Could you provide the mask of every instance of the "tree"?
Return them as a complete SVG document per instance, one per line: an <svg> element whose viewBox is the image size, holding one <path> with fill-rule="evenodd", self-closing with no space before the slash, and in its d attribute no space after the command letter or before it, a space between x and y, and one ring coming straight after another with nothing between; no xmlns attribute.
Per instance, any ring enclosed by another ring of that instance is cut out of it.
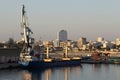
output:
<svg viewBox="0 0 120 80"><path fill-rule="evenodd" d="M9 39L7 43L8 47L14 47L15 43L13 38L9 38Z"/></svg>

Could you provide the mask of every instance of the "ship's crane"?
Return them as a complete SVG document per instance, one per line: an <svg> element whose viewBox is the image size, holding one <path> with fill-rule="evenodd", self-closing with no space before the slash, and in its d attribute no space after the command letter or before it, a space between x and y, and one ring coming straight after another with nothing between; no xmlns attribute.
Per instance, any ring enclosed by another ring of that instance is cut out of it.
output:
<svg viewBox="0 0 120 80"><path fill-rule="evenodd" d="M31 50L32 52L32 46L30 45L34 43L34 38L31 37L32 33L33 34L32 30L28 27L28 24L26 14L25 7L26 6L22 5L21 16L21 26L23 29L23 34L22 32L24 41L25 44L23 48L23 51L22 52L26 53L24 54L29 54L30 55Z"/></svg>

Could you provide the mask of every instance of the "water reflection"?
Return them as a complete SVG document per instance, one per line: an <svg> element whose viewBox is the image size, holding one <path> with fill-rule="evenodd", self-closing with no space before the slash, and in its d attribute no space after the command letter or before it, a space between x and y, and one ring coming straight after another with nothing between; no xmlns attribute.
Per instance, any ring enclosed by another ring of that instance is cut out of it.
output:
<svg viewBox="0 0 120 80"><path fill-rule="evenodd" d="M22 80L32 80L32 76L30 72L26 71L24 71L20 74L22 75Z"/></svg>
<svg viewBox="0 0 120 80"><path fill-rule="evenodd" d="M82 64L82 66L68 67L51 68L47 69L33 70L23 70L19 69L7 70L0 70L0 80L120 80L120 65L104 64Z"/></svg>
<svg viewBox="0 0 120 80"><path fill-rule="evenodd" d="M92 68L94 72L99 72L101 68L101 64L93 64L93 68Z"/></svg>
<svg viewBox="0 0 120 80"><path fill-rule="evenodd" d="M49 69L45 71L45 77L46 79L44 80L49 80L51 75L51 69Z"/></svg>
<svg viewBox="0 0 120 80"><path fill-rule="evenodd" d="M21 77L22 75L22 80L69 80L69 79L72 73L74 76L79 76L79 71L81 67L82 66L77 66L75 67L65 67L59 68L61 67L57 68L52 68L40 70L30 70L28 71L26 70L21 73L22 74Z"/></svg>

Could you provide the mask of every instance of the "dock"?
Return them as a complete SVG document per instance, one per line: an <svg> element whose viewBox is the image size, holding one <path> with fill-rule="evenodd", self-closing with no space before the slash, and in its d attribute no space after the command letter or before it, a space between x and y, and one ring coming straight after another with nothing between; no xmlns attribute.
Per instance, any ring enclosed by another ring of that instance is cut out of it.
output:
<svg viewBox="0 0 120 80"><path fill-rule="evenodd" d="M109 58L110 56L109 60L104 61L102 60L95 61L91 60L87 59L89 60L81 60L81 64L120 64L120 53L110 53L110 54ZM17 61L15 61L19 59L13 59L13 62L2 61L2 63L0 63L0 70L3 69L11 69L20 68L20 67ZM81 52L79 53L69 53L68 55L69 57L80 56L78 57L82 56L86 56L85 57L89 55L91 55L91 53L87 53ZM63 54L61 53L50 53L50 57L56 60L57 60L63 57ZM12 56L11 58L13 58Z"/></svg>
<svg viewBox="0 0 120 80"><path fill-rule="evenodd" d="M17 63L1 63L0 66L0 70L5 69L11 69L20 68L19 64Z"/></svg>

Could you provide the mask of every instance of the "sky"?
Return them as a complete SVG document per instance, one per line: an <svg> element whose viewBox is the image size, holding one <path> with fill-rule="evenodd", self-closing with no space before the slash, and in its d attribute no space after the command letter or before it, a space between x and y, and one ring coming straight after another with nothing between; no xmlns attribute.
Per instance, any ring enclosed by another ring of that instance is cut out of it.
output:
<svg viewBox="0 0 120 80"><path fill-rule="evenodd" d="M117 39L115 38L120 38L120 0L0 0L0 41L6 40L4 41L6 41L11 37L17 40L21 39L21 37L20 33L22 32L22 28L20 27L21 19L21 5L24 3L27 14L29 25L29 26L32 30L34 33L33 37L37 39L46 40L55 40L57 37L57 32L63 29L67 31L68 33L68 39L74 40L78 40L81 37L85 37L89 40L97 40L97 37L104 37L105 40L109 40L111 41Z"/></svg>

